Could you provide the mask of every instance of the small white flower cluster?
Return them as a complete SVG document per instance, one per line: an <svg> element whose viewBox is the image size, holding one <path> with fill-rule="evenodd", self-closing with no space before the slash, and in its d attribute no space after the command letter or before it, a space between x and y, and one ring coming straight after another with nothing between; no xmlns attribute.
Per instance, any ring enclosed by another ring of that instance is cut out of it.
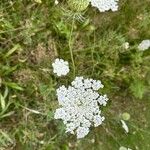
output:
<svg viewBox="0 0 150 150"><path fill-rule="evenodd" d="M129 42L125 42L122 46L123 48L127 50L127 48L128 50L130 46Z"/></svg>
<svg viewBox="0 0 150 150"><path fill-rule="evenodd" d="M118 1L120 0L90 0L92 6L98 8L100 12L104 12L109 10L116 11L118 10Z"/></svg>
<svg viewBox="0 0 150 150"><path fill-rule="evenodd" d="M77 138L82 138L86 136L89 132L89 128L92 126L98 127L97 126L101 125L104 120L104 116L101 116L101 110L99 109L99 105L106 106L108 100L107 95L99 95L97 91L98 90L104 87L100 80L87 79L89 78L85 79L82 77L76 77L75 79L67 89L64 85L57 89L57 94L59 105L61 105L61 108L56 109L56 111L54 117L56 119L62 119L64 124L66 125L66 132L68 132L72 134L77 134Z"/></svg>
<svg viewBox="0 0 150 150"><path fill-rule="evenodd" d="M118 149L121 150L132 150L132 149L124 147L125 146L122 146Z"/></svg>
<svg viewBox="0 0 150 150"><path fill-rule="evenodd" d="M138 48L141 52L142 51L146 50L150 48L150 39L146 39L148 40L144 40L139 44Z"/></svg>
<svg viewBox="0 0 150 150"><path fill-rule="evenodd" d="M57 76L64 76L68 74L70 70L69 71L69 66L68 62L63 60L64 59L57 59L59 58L55 59L54 63L52 63L53 71L53 72L57 74Z"/></svg>
<svg viewBox="0 0 150 150"><path fill-rule="evenodd" d="M58 5L59 1L57 0L55 0L55 5Z"/></svg>

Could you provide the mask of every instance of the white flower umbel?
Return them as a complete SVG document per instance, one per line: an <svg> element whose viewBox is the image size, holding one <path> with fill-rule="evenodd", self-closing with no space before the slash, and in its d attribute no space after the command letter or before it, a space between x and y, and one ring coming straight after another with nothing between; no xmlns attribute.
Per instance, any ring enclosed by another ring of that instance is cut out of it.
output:
<svg viewBox="0 0 150 150"><path fill-rule="evenodd" d="M101 125L105 118L101 114L100 105L105 106L106 106L108 99L106 95L99 95L97 91L98 90L104 87L101 82L102 81L90 79L85 79L82 77L76 77L69 87L62 86L57 89L57 94L59 105L62 107L57 109L56 110L54 117L56 119L62 119L63 121L66 126L66 132L77 135L77 138L82 138L86 136L89 132L89 128L92 126L98 127L97 126Z"/></svg>
<svg viewBox="0 0 150 150"><path fill-rule="evenodd" d="M146 39L148 40L144 40L139 44L138 48L141 52L142 51L146 50L150 48L150 39Z"/></svg>
<svg viewBox="0 0 150 150"><path fill-rule="evenodd" d="M100 12L104 12L109 10L116 11L118 10L118 1L120 0L90 0L92 6L98 8Z"/></svg>
<svg viewBox="0 0 150 150"><path fill-rule="evenodd" d="M54 63L52 63L53 71L53 72L57 74L57 76L63 76L67 75L68 72L69 74L69 66L68 62L63 60L64 59L57 59L59 58L55 59Z"/></svg>

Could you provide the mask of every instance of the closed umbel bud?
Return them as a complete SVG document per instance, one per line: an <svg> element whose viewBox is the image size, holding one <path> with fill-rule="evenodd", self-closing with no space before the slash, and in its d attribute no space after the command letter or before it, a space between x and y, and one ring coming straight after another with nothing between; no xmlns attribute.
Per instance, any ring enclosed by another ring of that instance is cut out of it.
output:
<svg viewBox="0 0 150 150"><path fill-rule="evenodd" d="M67 2L71 10L78 12L84 11L88 6L89 4L89 0L67 0Z"/></svg>

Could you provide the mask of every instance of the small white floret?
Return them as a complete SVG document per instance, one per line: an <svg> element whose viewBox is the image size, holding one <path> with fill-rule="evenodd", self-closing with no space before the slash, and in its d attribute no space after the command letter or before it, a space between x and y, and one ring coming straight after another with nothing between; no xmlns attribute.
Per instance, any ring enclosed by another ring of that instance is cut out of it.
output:
<svg viewBox="0 0 150 150"><path fill-rule="evenodd" d="M125 146L122 146L118 149L121 150L132 150L132 149L124 147Z"/></svg>
<svg viewBox="0 0 150 150"><path fill-rule="evenodd" d="M55 59L54 63L52 63L53 71L53 72L57 74L57 76L64 76L68 74L70 70L69 71L69 66L68 62L63 60L64 59L57 59L59 58Z"/></svg>
<svg viewBox="0 0 150 150"><path fill-rule="evenodd" d="M101 95L98 99L99 104L105 106L106 106L108 99L107 95L102 95L104 96Z"/></svg>
<svg viewBox="0 0 150 150"><path fill-rule="evenodd" d="M103 117L101 117L98 115L96 116L94 116L94 118L93 123L94 121L94 126L96 127L102 124L102 123L105 119L104 115Z"/></svg>
<svg viewBox="0 0 150 150"><path fill-rule="evenodd" d="M129 46L129 42L125 42L123 45L124 50L125 49L129 49L130 45Z"/></svg>
<svg viewBox="0 0 150 150"><path fill-rule="evenodd" d="M78 127L77 132L77 138L79 139L85 137L89 132L89 128L83 127Z"/></svg>
<svg viewBox="0 0 150 150"><path fill-rule="evenodd" d="M58 3L58 0L55 0L55 5L58 5L59 1Z"/></svg>
<svg viewBox="0 0 150 150"><path fill-rule="evenodd" d="M63 108L58 108L60 109L57 109L55 113L54 118L57 119L65 118L66 114Z"/></svg>
<svg viewBox="0 0 150 150"><path fill-rule="evenodd" d="M138 48L141 52L142 51L146 50L150 48L150 40L148 39L147 40L143 40L139 45Z"/></svg>
<svg viewBox="0 0 150 150"><path fill-rule="evenodd" d="M118 1L120 0L90 0L92 6L98 8L100 12L104 12L109 10L116 11L118 10Z"/></svg>

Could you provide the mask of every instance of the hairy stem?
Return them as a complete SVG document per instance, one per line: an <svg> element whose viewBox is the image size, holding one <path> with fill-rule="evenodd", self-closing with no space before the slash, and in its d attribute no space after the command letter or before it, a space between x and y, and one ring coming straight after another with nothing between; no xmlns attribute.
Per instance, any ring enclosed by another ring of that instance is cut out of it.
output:
<svg viewBox="0 0 150 150"><path fill-rule="evenodd" d="M72 63L73 67L73 74L75 77L75 65L73 53L73 50L72 37L74 25L74 20L75 22L74 17L73 18L72 25L69 38L69 49Z"/></svg>

